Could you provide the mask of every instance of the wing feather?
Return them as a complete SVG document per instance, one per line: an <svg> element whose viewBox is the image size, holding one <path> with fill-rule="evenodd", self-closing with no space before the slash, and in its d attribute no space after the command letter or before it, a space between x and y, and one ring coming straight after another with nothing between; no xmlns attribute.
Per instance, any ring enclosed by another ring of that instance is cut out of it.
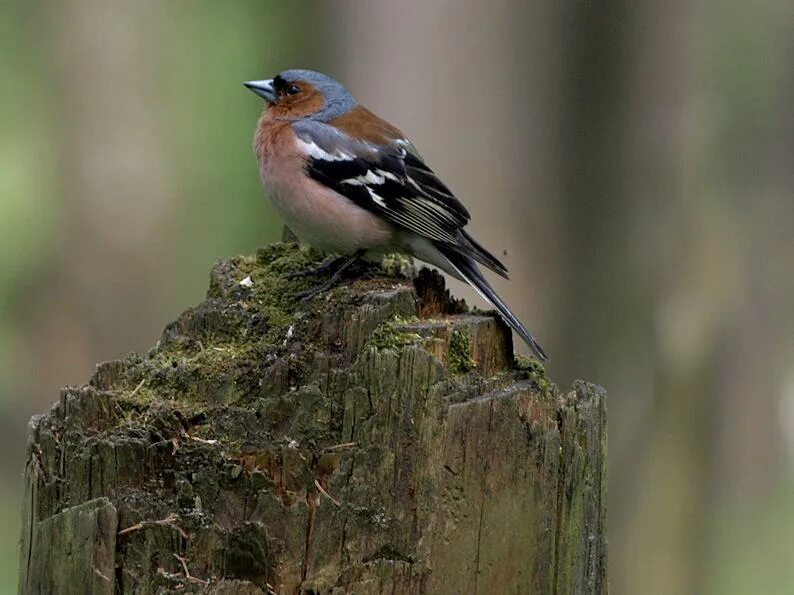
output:
<svg viewBox="0 0 794 595"><path fill-rule="evenodd" d="M470 214L464 206L421 158L408 139L396 139L380 144L355 139L326 123L305 120L294 123L293 128L307 155L306 170L312 178L342 194L361 207L374 212L400 227L455 249L474 258L505 277L507 270L498 260L471 240L462 228L470 221Z"/></svg>

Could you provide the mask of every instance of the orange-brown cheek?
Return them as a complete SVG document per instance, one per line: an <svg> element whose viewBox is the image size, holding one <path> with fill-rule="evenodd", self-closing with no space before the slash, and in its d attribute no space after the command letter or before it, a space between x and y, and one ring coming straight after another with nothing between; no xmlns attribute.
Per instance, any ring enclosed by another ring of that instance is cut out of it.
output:
<svg viewBox="0 0 794 595"><path fill-rule="evenodd" d="M323 100L321 95L317 91L294 98L286 97L280 98L278 102L270 107L274 115L290 117L301 117L315 113L321 110L323 106Z"/></svg>
<svg viewBox="0 0 794 595"><path fill-rule="evenodd" d="M324 102L320 94L318 93L314 93L305 98L303 108L304 114L315 113L321 110L323 106Z"/></svg>

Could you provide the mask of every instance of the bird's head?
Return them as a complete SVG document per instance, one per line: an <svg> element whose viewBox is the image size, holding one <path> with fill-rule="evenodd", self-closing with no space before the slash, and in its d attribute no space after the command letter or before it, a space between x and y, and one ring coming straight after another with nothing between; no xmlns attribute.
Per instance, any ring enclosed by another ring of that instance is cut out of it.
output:
<svg viewBox="0 0 794 595"><path fill-rule="evenodd" d="M272 79L244 82L245 86L268 103L268 111L272 111L275 117L288 120L311 119L325 122L347 113L356 106L356 101L343 85L330 77L316 71L295 69L283 71Z"/></svg>

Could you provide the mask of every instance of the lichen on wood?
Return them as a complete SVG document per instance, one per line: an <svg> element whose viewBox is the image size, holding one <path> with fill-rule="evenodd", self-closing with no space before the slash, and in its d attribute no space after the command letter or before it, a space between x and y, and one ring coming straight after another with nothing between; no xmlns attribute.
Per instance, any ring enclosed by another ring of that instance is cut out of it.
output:
<svg viewBox="0 0 794 595"><path fill-rule="evenodd" d="M250 256L221 261L213 268L207 299L168 325L156 347L146 354L100 364L88 385L66 388L50 413L32 418L25 479L20 593L348 593L605 593L604 485L605 397L602 390L582 382L564 395L549 381L539 363L514 358L508 329L491 315L473 315L447 293L441 277L424 269L412 281L369 266L361 280L303 303L290 295L311 285L312 279L288 280L284 274L317 264L320 254L282 242Z"/></svg>

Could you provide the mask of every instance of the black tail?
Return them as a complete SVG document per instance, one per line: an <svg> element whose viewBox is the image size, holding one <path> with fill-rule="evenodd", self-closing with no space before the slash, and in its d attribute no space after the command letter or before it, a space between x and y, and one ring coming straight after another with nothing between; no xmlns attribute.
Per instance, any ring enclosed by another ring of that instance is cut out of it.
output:
<svg viewBox="0 0 794 595"><path fill-rule="evenodd" d="M498 311L501 316L510 327L515 330L539 360L544 361L549 358L539 344L497 294L490 284L484 277L476 263L469 257L448 246L437 244L438 249L462 278L475 288L480 295Z"/></svg>
<svg viewBox="0 0 794 595"><path fill-rule="evenodd" d="M508 280L508 272L505 266L495 257L472 237L464 230L461 230L462 244L465 248L464 253L468 251L469 255L478 262Z"/></svg>

